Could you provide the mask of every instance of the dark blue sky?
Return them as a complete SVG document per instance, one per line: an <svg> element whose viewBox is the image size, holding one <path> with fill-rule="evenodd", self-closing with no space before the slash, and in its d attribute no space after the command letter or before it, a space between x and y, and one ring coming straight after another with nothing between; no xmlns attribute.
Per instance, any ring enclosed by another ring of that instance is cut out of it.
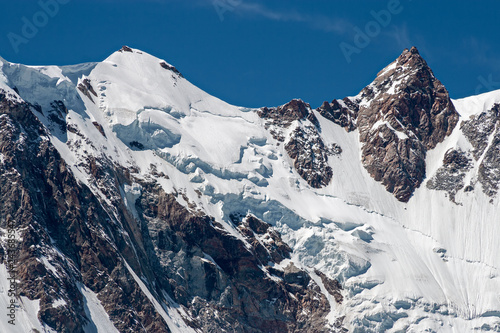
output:
<svg viewBox="0 0 500 333"><path fill-rule="evenodd" d="M498 23L500 1L449 1L385 0L381 1L301 0L146 0L46 0L36 1L2 1L0 13L0 55L9 61L35 65L57 64L61 65L102 60L123 45L141 49L173 64L193 83L210 93L233 104L252 107L280 105L294 98L301 98L316 107L324 101L356 94L376 76L377 72L397 57L405 47L416 46L454 99L500 88L500 29ZM43 6L58 1L59 8ZM26 26L31 24L39 31L31 31Z"/></svg>

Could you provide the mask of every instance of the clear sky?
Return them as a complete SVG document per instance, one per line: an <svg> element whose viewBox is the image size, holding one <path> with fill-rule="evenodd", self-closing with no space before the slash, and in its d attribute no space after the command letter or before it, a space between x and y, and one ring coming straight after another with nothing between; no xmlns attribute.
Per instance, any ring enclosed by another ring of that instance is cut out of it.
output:
<svg viewBox="0 0 500 333"><path fill-rule="evenodd" d="M62 65L103 60L123 45L141 49L173 64L195 85L232 104L251 107L280 105L299 97L317 108L323 101L355 95L376 76L377 72L397 57L404 49L415 45L454 99L500 88L500 1L363 0L134 0L0 0L0 55L7 60L32 65Z"/></svg>

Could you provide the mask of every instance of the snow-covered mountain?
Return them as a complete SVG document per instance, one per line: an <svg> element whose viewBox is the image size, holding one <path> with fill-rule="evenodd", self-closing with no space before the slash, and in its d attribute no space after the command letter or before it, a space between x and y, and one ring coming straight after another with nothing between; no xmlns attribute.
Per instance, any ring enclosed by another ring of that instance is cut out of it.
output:
<svg viewBox="0 0 500 333"><path fill-rule="evenodd" d="M9 324L7 315L0 323L0 332L449 332L500 331L500 241L500 212L498 194L500 182L500 90L454 101L415 48L405 51L356 96L326 102L317 109L298 99L281 106L252 109L230 105L193 86L173 65L139 50L124 47L102 62L68 66L25 66L0 59L0 300L5 310L13 298L9 295L11 267L19 281L15 325ZM19 243L19 252L8 251L12 234Z"/></svg>

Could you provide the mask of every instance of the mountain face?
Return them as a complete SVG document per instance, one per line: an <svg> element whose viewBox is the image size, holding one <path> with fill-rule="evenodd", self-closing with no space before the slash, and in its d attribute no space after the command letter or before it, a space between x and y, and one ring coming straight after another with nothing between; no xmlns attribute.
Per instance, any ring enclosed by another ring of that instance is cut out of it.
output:
<svg viewBox="0 0 500 333"><path fill-rule="evenodd" d="M124 47L102 62L70 66L25 66L0 59L0 305L6 307L15 302L14 316L0 321L0 332L449 332L500 331L499 223L500 149L500 91L454 101L415 48L405 51L357 95L323 103L317 110L298 98L281 106L253 109L229 105L190 84L174 66L136 49ZM18 284L10 284L14 274Z"/></svg>
<svg viewBox="0 0 500 333"><path fill-rule="evenodd" d="M324 103L319 110L320 114L349 130L358 129L362 145L362 163L373 178L381 183L400 201L407 202L416 188L420 186L425 177L425 163L426 151L433 148L452 132L458 121L459 117L445 87L435 77L425 61L419 54L417 49L405 50L396 60L378 74L373 83L363 89L356 98L339 101L334 100L331 104Z"/></svg>

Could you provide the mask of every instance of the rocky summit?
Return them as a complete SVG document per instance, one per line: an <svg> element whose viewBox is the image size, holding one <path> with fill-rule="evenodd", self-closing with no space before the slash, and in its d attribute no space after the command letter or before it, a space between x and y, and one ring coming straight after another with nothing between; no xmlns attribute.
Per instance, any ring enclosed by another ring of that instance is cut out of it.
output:
<svg viewBox="0 0 500 333"><path fill-rule="evenodd" d="M192 85L175 66L142 51L125 46L101 62L67 66L27 66L0 59L0 306L4 311L0 332L424 332L455 332L500 331L500 269L498 235L500 231L500 90L454 101L415 47L405 50L356 95L324 102L316 108L298 98L279 106L252 109L230 105Z"/></svg>

